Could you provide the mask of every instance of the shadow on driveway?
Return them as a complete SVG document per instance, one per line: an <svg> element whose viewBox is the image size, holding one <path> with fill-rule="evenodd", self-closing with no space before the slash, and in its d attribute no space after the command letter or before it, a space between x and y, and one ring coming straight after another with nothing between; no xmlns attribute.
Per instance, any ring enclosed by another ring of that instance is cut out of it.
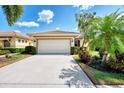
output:
<svg viewBox="0 0 124 93"><path fill-rule="evenodd" d="M80 66L71 66L71 68L66 69L62 69L61 71L61 75L60 73L59 78L63 79L67 79L66 82L66 84L70 86L71 87L82 88L80 87L89 88L95 87L94 86L87 76L85 74L79 67Z"/></svg>

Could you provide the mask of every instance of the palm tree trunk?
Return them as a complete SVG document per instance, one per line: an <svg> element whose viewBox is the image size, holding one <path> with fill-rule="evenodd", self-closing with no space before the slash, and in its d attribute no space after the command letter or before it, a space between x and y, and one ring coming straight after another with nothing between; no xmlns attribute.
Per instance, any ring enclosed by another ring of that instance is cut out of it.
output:
<svg viewBox="0 0 124 93"><path fill-rule="evenodd" d="M108 52L107 54L106 50L102 58L102 63L105 62L107 62L109 60L108 56Z"/></svg>

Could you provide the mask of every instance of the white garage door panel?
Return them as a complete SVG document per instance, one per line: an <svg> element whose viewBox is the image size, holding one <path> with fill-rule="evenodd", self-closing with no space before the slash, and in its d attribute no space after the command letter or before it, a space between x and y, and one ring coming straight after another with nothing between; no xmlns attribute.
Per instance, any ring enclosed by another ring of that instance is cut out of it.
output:
<svg viewBox="0 0 124 93"><path fill-rule="evenodd" d="M55 53L53 54L57 53L61 53L59 54L65 53L63 54L67 53L65 54L70 54L70 40L38 40L38 53L46 54L50 54Z"/></svg>

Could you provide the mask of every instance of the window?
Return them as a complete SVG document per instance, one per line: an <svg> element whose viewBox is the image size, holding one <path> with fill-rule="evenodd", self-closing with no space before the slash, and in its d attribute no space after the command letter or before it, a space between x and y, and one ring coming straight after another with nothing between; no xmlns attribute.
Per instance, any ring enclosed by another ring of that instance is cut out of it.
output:
<svg viewBox="0 0 124 93"><path fill-rule="evenodd" d="M21 42L21 39L18 39L18 42Z"/></svg>
<svg viewBox="0 0 124 93"><path fill-rule="evenodd" d="M24 43L24 40L22 40L22 43Z"/></svg>

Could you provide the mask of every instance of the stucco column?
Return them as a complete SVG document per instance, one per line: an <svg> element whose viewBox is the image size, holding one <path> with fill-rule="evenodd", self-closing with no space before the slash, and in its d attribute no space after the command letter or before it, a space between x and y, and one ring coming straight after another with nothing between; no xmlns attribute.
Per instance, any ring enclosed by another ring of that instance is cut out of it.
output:
<svg viewBox="0 0 124 93"><path fill-rule="evenodd" d="M36 50L38 54L38 38L36 41Z"/></svg>
<svg viewBox="0 0 124 93"><path fill-rule="evenodd" d="M75 45L75 38L72 38L71 41L71 47L74 47Z"/></svg>
<svg viewBox="0 0 124 93"><path fill-rule="evenodd" d="M3 42L4 41L0 40L0 48L3 48Z"/></svg>
<svg viewBox="0 0 124 93"><path fill-rule="evenodd" d="M15 44L16 38L11 38L9 39L10 45L10 47L15 47L17 45Z"/></svg>

